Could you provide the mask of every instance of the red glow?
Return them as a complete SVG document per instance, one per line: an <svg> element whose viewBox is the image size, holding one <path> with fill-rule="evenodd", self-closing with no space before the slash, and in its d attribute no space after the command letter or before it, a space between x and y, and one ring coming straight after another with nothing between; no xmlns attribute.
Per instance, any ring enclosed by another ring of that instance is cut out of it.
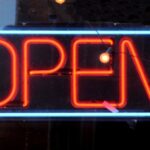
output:
<svg viewBox="0 0 150 150"><path fill-rule="evenodd" d="M121 59L121 63L120 70L121 68L120 77L121 82L120 86L122 94L120 95L122 95L122 99L126 99L126 89L127 85L125 84L127 84L126 75L127 77L126 72L127 68L126 65L127 67L126 60L126 53L127 53L126 51L128 50L134 64L142 83L148 97L150 100L150 87L148 83L149 83L148 78L144 70L144 68L142 64L139 56L138 55L137 50L133 43L133 41L129 38L123 38L120 43L120 51Z"/></svg>
<svg viewBox="0 0 150 150"><path fill-rule="evenodd" d="M81 101L79 97L79 88L80 84L78 80L81 77L96 77L94 76L101 77L103 76L108 77L113 76L114 72L113 68L110 67L105 69L98 68L96 69L84 69L79 67L79 55L78 53L80 45L93 44L106 45L113 46L114 44L113 40L109 38L95 37L85 37L81 38L76 38L73 42L71 52L72 50L72 59L70 59L72 64L71 87L70 86L71 92L71 102L74 108L104 108L108 107L111 110L118 108L124 108L127 103L128 96L127 93L127 88L128 84L127 77L127 53L131 54L130 55L136 70L139 76L145 91L150 101L150 88L149 81L142 63L140 58L138 55L138 51L131 38L125 38L127 37L121 39L119 45L119 76L119 87L117 87L119 91L119 100L113 100L109 103L107 99L102 100L98 99L97 102L91 102L91 99L87 100ZM23 70L22 77L23 75L22 81L23 83L22 88L22 95L23 107L27 107L30 102L30 78L36 76L48 76L58 72L64 66L66 61L66 57L65 50L61 43L54 39L45 37L46 38L37 37L39 38L30 38L26 39L23 43L23 51L22 64ZM46 69L30 69L30 45L36 45L40 44L45 45L44 44L52 46L56 48L59 54L59 59L55 66L50 67ZM4 39L0 38L0 46L4 47L7 50L10 57L11 64L10 68L11 68L10 72L11 80L11 85L10 89L4 99L0 99L0 107L4 107L9 103L14 100L18 90L18 66L17 61L18 63L18 58L16 53L17 51L13 45L8 41Z"/></svg>
<svg viewBox="0 0 150 150"><path fill-rule="evenodd" d="M23 44L23 107L25 107L29 105L29 76L42 75L48 75L52 74L56 72L61 68L64 66L66 58L65 51L63 47L59 42L54 39L50 38L28 38L30 39L26 39ZM29 55L30 45L34 45L32 44L46 44L51 45L57 48L58 51L60 56L59 61L53 68L49 69L49 68L45 70L40 69L38 70L29 70Z"/></svg>
<svg viewBox="0 0 150 150"><path fill-rule="evenodd" d="M78 97L78 86L79 88L78 80L79 76L111 76L113 75L113 71L112 68L108 69L92 69L84 70L80 68L80 71L78 71L78 49L79 45L84 44L107 44L112 46L114 41L108 38L92 38L88 37L90 38L78 38L73 42L72 49L72 66L73 70L71 82L71 99L72 105L76 108L105 108L103 101L107 101L105 100L98 100L102 102L94 103L90 102L90 100L85 100L85 102L80 102L79 98ZM118 107L120 108L125 106L125 100L124 93L121 92L121 94L120 98L119 103L111 102L110 104L114 107Z"/></svg>
<svg viewBox="0 0 150 150"><path fill-rule="evenodd" d="M16 95L18 86L17 73L17 57L16 50L12 44L4 39L0 38L0 45L6 48L11 58L11 88L9 92L9 93L5 99L1 99L0 102L0 107L2 107L9 103L10 101L14 100L14 99Z"/></svg>

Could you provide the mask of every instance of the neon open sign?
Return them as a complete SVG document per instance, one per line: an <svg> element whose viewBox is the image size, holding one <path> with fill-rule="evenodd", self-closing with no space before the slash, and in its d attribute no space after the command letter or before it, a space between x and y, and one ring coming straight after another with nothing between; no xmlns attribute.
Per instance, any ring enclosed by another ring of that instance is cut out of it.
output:
<svg viewBox="0 0 150 150"><path fill-rule="evenodd" d="M0 70L1 74L0 85L0 117L20 117L41 117L45 118L50 117L102 117L106 118L117 117L123 118L124 117L150 117L150 95L149 72L150 74L149 63L150 58L149 51L150 47L149 40L150 30L70 30L31 30L0 30Z"/></svg>

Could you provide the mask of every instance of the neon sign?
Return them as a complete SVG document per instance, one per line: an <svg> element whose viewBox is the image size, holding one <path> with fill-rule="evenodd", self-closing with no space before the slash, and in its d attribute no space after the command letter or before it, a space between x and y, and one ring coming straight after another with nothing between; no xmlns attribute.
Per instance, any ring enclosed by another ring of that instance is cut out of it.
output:
<svg viewBox="0 0 150 150"><path fill-rule="evenodd" d="M2 83L0 86L0 117L10 118L15 117L19 118L38 117L46 118L53 117L98 117L105 118L118 117L123 118L150 117L150 95L149 74L148 63L150 57L148 57L150 45L148 44L150 32L149 30L81 30L1 30L0 33L0 54L0 72L2 72L0 82ZM102 63L101 54L108 54L106 63Z"/></svg>

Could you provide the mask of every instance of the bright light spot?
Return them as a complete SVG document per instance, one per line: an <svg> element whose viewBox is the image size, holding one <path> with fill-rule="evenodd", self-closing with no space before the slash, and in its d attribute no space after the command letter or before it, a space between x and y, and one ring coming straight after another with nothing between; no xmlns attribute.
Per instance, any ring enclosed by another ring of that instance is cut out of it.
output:
<svg viewBox="0 0 150 150"><path fill-rule="evenodd" d="M55 0L56 3L61 5L62 4L63 4L67 1L65 0Z"/></svg>
<svg viewBox="0 0 150 150"><path fill-rule="evenodd" d="M107 52L103 52L105 53L100 54L99 59L101 63L105 64L110 62L110 54Z"/></svg>

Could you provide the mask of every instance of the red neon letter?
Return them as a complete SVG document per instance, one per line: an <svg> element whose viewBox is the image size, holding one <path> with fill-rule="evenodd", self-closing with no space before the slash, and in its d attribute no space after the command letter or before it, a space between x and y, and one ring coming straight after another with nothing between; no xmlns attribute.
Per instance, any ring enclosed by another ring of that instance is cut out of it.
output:
<svg viewBox="0 0 150 150"><path fill-rule="evenodd" d="M84 44L107 44L112 46L113 45L113 41L111 39L107 38L78 38L73 42L72 51L72 58L73 58L72 62L73 74L72 73L71 97L72 105L76 108L105 108L104 104L105 103L103 102L107 100L101 100L101 102L95 103L90 102L90 100L86 100L85 102L81 102L78 97L78 80L79 76L109 76L113 75L113 71L112 68L108 69L96 69L98 70L93 69L89 69L87 70L83 69L78 71L78 49L79 45ZM119 107L120 108L125 106L125 100L123 96L120 96L120 98L119 103L111 102L110 104L115 107ZM122 94L121 92L120 94Z"/></svg>
<svg viewBox="0 0 150 150"><path fill-rule="evenodd" d="M29 76L40 75L48 75L52 74L56 72L61 68L64 66L66 57L64 48L63 47L59 42L54 39L50 38L31 38L26 40L25 40L23 44L23 106L25 107L29 105ZM53 67L52 69L40 70L29 70L29 55L30 45L34 45L32 44L46 44L51 45L56 47L58 51L60 56L58 64Z"/></svg>
<svg viewBox="0 0 150 150"><path fill-rule="evenodd" d="M4 39L0 39L0 45L6 48L7 49L9 54L11 58L11 88L9 92L9 93L5 99L0 100L0 107L4 106L11 101L14 100L15 97L17 92L17 87L18 83L17 76L17 56L16 51L12 44L7 41Z"/></svg>
<svg viewBox="0 0 150 150"><path fill-rule="evenodd" d="M136 48L133 43L133 41L129 38L123 38L120 42L120 71L120 76L121 88L120 86L122 92L122 96L124 96L121 98L125 99L126 98L126 94L127 80L126 78L127 74L126 76L127 64L126 65L127 50L128 50L134 64L140 78L145 90L148 97L150 100L150 87L148 83L148 78L144 70L144 68L138 55Z"/></svg>

